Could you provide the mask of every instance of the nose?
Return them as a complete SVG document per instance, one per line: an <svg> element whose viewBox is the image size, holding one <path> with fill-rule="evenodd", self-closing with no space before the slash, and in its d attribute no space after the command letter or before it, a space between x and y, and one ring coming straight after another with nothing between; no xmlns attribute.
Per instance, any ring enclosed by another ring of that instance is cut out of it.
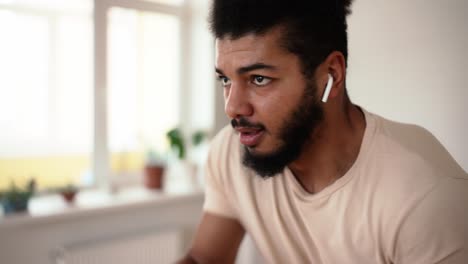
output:
<svg viewBox="0 0 468 264"><path fill-rule="evenodd" d="M253 108L250 102L248 92L245 87L239 86L232 83L230 87L226 89L224 94L225 100L225 111L228 117L232 119L238 118L244 116L251 116L253 113Z"/></svg>

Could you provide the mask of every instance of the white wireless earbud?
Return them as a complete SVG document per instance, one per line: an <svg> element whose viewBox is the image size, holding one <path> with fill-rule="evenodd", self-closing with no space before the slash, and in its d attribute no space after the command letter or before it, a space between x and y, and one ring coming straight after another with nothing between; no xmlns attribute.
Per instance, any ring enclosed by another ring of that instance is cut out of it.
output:
<svg viewBox="0 0 468 264"><path fill-rule="evenodd" d="M326 103L328 99L329 94L333 85L333 78L331 74L329 72L328 77L328 81L322 98L322 102Z"/></svg>

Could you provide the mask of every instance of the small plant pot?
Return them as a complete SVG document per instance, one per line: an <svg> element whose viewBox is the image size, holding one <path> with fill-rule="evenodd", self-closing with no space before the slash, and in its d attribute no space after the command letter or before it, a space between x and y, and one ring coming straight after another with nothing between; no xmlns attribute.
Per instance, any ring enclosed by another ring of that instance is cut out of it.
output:
<svg viewBox="0 0 468 264"><path fill-rule="evenodd" d="M74 202L76 195L77 191L65 191L61 192L61 194L64 200L68 203L69 203L69 204Z"/></svg>
<svg viewBox="0 0 468 264"><path fill-rule="evenodd" d="M162 189L163 182L164 166L158 165L146 165L144 169L144 185L149 189L157 190Z"/></svg>
<svg viewBox="0 0 468 264"><path fill-rule="evenodd" d="M22 212L27 211L28 205L28 203L30 196L20 197L16 199L12 200L8 199L3 199L1 200L1 204L3 207L4 213L7 214Z"/></svg>

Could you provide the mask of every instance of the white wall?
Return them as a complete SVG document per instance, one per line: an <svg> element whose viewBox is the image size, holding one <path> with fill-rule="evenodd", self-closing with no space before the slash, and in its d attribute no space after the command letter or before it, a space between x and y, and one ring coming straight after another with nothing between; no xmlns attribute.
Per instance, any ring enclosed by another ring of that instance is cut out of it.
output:
<svg viewBox="0 0 468 264"><path fill-rule="evenodd" d="M348 89L352 100L368 110L394 120L421 125L433 133L442 143L464 169L468 171L468 44L468 1L464 0L394 0L390 1L376 0L355 0L349 20L349 48Z"/></svg>

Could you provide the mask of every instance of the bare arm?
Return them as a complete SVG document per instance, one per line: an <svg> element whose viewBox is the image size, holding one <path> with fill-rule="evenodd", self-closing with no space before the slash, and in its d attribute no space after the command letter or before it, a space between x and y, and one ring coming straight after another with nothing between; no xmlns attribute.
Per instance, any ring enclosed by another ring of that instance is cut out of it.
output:
<svg viewBox="0 0 468 264"><path fill-rule="evenodd" d="M178 262L178 264L182 264L197 263L201 264L218 263L234 263L239 246L243 238L245 232L244 229L237 220L216 215L208 213L204 213L200 224L197 231L192 245L186 257Z"/></svg>

